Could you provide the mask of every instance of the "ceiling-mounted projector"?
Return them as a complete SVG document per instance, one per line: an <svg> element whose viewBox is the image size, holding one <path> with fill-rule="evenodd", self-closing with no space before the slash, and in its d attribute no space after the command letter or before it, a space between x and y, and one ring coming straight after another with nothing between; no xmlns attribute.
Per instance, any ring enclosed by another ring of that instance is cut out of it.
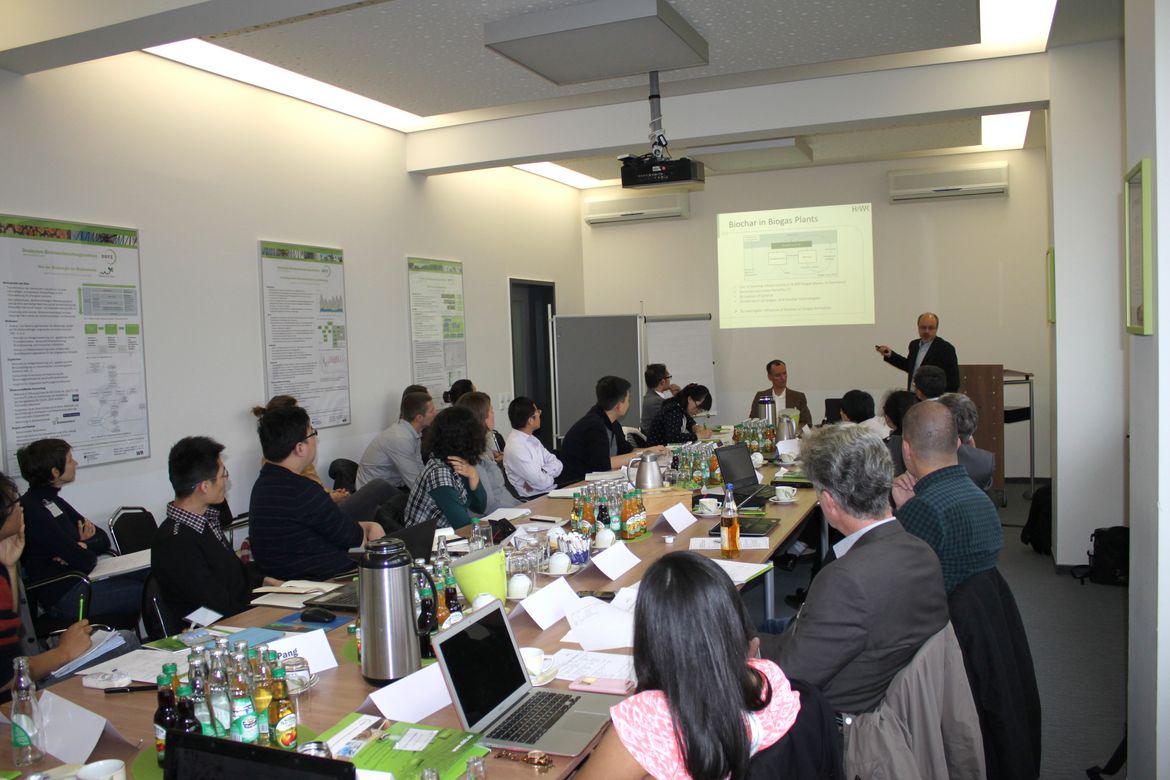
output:
<svg viewBox="0 0 1170 780"><path fill-rule="evenodd" d="M623 188L642 188L677 185L692 183L703 183L705 179L703 163L686 158L674 159L658 159L650 155L639 157L627 155L622 157L621 179Z"/></svg>

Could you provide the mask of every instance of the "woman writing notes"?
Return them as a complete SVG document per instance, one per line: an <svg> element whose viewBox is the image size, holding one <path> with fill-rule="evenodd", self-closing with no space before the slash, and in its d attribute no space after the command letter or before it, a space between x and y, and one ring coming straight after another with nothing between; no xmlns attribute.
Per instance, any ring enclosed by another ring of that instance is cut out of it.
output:
<svg viewBox="0 0 1170 780"><path fill-rule="evenodd" d="M640 585L636 604L633 654L638 692L610 708L612 726L578 776L583 780L620 780L645 777L708 780L749 777L752 758L767 750L769 774L776 777L829 778L840 776L831 716L816 688L793 689L780 667L769 661L751 657L754 632L732 581L713 561L690 551L666 554L648 569Z"/></svg>
<svg viewBox="0 0 1170 780"><path fill-rule="evenodd" d="M483 512L486 506L487 494L477 469L477 463L482 468L493 464L479 464L486 448L486 428L466 406L455 406L443 410L435 418L423 440L430 454L409 497L405 510L406 525L411 526L434 519L439 527L461 528L471 522L470 512Z"/></svg>
<svg viewBox="0 0 1170 780"><path fill-rule="evenodd" d="M663 402L659 412L646 430L648 444L652 446L693 442L700 438L707 438L713 433L703 426L695 422L694 417L702 411L709 411L713 402L706 386L695 384L687 384L679 393Z"/></svg>

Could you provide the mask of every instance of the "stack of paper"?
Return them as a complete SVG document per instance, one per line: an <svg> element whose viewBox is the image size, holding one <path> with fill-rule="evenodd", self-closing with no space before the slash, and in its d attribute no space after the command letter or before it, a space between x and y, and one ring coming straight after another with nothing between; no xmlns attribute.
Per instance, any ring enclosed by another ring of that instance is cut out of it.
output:
<svg viewBox="0 0 1170 780"><path fill-rule="evenodd" d="M254 593L263 594L250 601L254 605L276 606L288 608L298 608L303 606L305 601L341 587L343 583L310 581L304 580L288 580L281 586L267 586L255 589Z"/></svg>
<svg viewBox="0 0 1170 780"><path fill-rule="evenodd" d="M125 644L124 638L117 632L97 630L90 635L91 644L90 649L79 657L57 669L52 672L53 677L64 677L72 673L80 667Z"/></svg>

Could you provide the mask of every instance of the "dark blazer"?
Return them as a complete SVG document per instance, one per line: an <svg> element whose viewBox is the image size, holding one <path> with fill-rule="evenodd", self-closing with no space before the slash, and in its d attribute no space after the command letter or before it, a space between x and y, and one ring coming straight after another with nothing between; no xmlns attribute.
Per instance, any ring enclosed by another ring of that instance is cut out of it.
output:
<svg viewBox="0 0 1170 780"><path fill-rule="evenodd" d="M800 679L818 686L837 712L858 713L871 711L881 702L893 677L911 660L921 645L946 625L949 615L939 559L926 543L908 533L894 520L870 530L843 556L826 565L813 580L801 611L783 634L761 634L761 655L776 662L791 679Z"/></svg>
<svg viewBox="0 0 1170 780"><path fill-rule="evenodd" d="M800 422L798 427L802 430L805 425L811 426L815 424L808 406L805 394L788 387L786 391L786 408L794 408L800 411ZM772 386L768 387L755 393L749 413L749 418L759 418L763 416L760 408L759 399L763 396L772 394ZM798 436L801 431L797 430ZM781 410L777 409L777 413Z"/></svg>
<svg viewBox="0 0 1170 780"><path fill-rule="evenodd" d="M626 439L620 421L610 421L605 411L595 405L569 429L562 443L559 456L564 468L555 481L558 486L568 485L585 479L587 473L597 471L610 471L609 449L611 437L616 443L616 453L620 455L630 453L633 448Z"/></svg>
<svg viewBox="0 0 1170 780"><path fill-rule="evenodd" d="M992 452L965 444L958 447L958 462L965 468L973 482L982 490L988 490L991 486L995 470L995 456Z"/></svg>
<svg viewBox="0 0 1170 780"><path fill-rule="evenodd" d="M106 532L98 527L84 549L79 546L80 534L78 526L85 518L59 495L59 489L51 486L40 486L28 490L20 499L24 511L26 540L21 559L24 576L27 582L37 582L74 570L88 575L96 565L98 555L109 551L110 543ZM44 607L52 606L67 592L76 585L76 581L64 581L38 589L37 601Z"/></svg>
<svg viewBox="0 0 1170 780"><path fill-rule="evenodd" d="M643 432L647 431L661 409L664 400L654 389L648 389L643 397L642 402L640 418L640 425Z"/></svg>
<svg viewBox="0 0 1170 780"><path fill-rule="evenodd" d="M946 375L946 392L958 392L960 384L960 377L957 356L954 346L942 338L936 336L921 364L940 367ZM907 373L907 391L912 390L913 372L920 344L919 338L909 342L906 358L893 351L883 360Z"/></svg>

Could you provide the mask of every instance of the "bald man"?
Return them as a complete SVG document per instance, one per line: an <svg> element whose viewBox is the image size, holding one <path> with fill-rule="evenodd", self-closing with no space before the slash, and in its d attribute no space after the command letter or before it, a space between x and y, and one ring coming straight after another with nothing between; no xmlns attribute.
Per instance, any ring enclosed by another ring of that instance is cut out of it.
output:
<svg viewBox="0 0 1170 780"><path fill-rule="evenodd" d="M974 483L958 460L959 437L953 415L946 406L936 401L924 401L912 406L903 420L902 452L907 471L894 480L892 492L896 509L894 514L906 530L929 544L939 557L947 593L972 575L995 567L1003 541L1002 527L994 504Z"/></svg>
<svg viewBox="0 0 1170 780"><path fill-rule="evenodd" d="M936 366L944 371L946 378L945 392L955 392L959 391L960 379L957 356L954 346L937 335L939 324L938 315L931 312L925 312L918 317L917 323L919 338L909 343L906 358L894 352L886 345L876 345L875 350L882 355L884 361L907 373L907 391L913 391L912 383L915 373L923 366Z"/></svg>

